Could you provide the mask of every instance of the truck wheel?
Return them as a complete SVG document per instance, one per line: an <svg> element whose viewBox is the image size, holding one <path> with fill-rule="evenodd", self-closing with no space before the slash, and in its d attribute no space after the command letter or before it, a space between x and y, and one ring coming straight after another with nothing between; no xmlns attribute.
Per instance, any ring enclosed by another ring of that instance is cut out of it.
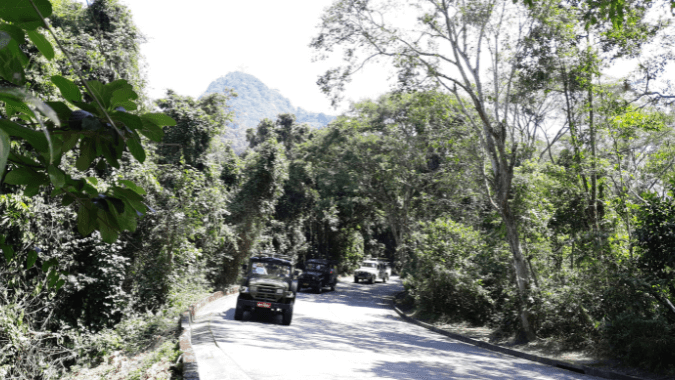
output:
<svg viewBox="0 0 675 380"><path fill-rule="evenodd" d="M336 283L335 281L334 283L332 283L330 287L331 289L331 291L335 291Z"/></svg>
<svg viewBox="0 0 675 380"><path fill-rule="evenodd" d="M388 280L388 278L386 274L383 278L383 283L386 283Z"/></svg>
<svg viewBox="0 0 675 380"><path fill-rule="evenodd" d="M234 318L234 320L238 320L238 321L243 319L243 315L244 311L242 307L238 305L237 305L235 309Z"/></svg>
<svg viewBox="0 0 675 380"><path fill-rule="evenodd" d="M292 320L293 312L293 304L291 304L291 307L287 310L284 311L282 317L282 324L286 326L290 325Z"/></svg>
<svg viewBox="0 0 675 380"><path fill-rule="evenodd" d="M373 284L374 282L374 281L373 277L370 277L368 282L369 284Z"/></svg>
<svg viewBox="0 0 675 380"><path fill-rule="evenodd" d="M354 283L358 283L359 281L360 280L356 277L354 277Z"/></svg>
<svg viewBox="0 0 675 380"><path fill-rule="evenodd" d="M323 282L319 282L319 284L315 287L314 292L318 294L320 294L322 291L323 286Z"/></svg>

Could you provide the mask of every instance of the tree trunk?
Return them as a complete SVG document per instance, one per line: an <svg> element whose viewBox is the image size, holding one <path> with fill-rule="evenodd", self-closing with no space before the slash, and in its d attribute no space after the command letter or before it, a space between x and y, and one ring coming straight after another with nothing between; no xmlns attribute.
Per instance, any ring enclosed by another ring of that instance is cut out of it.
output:
<svg viewBox="0 0 675 380"><path fill-rule="evenodd" d="M513 255L516 278L521 304L520 313L521 325L527 340L530 341L536 339L536 335L530 324L530 315L529 310L530 298L530 283L529 272L527 262L522 254L517 226L516 218L511 212L509 205L504 204L501 211L502 218L506 227L506 236Z"/></svg>

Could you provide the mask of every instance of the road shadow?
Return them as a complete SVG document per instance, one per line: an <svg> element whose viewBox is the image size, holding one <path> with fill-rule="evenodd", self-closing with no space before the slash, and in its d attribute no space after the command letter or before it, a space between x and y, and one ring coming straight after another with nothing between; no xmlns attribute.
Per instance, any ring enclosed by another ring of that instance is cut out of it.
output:
<svg viewBox="0 0 675 380"><path fill-rule="evenodd" d="M435 379L476 379L499 380L505 379L510 380L527 380L539 378L543 376L559 379L580 379L575 374L555 373L547 373L529 367L523 370L515 371L509 366L499 365L499 363L486 363L467 365L452 365L445 363L422 361L407 361L403 362L387 361L376 361L370 369L361 371L366 376L376 375L377 377L384 378L402 380Z"/></svg>
<svg viewBox="0 0 675 380"><path fill-rule="evenodd" d="M383 309L391 309L391 300L395 294L403 290L400 282L397 278L387 283L383 283L377 282L373 284L348 282L343 278L337 285L335 291L330 291L319 294L304 292L298 293L298 300L303 302L324 303L334 305L347 305L353 307L361 307Z"/></svg>
<svg viewBox="0 0 675 380"><path fill-rule="evenodd" d="M279 326L270 321L259 321L271 324L262 331L242 330L241 322L231 320L231 310L214 317L214 322L210 325L214 337L219 343L226 344L230 343L262 349L273 347L283 350L299 350L353 351L360 350L392 357L409 357L410 361L387 361L375 362L369 372L380 377L406 380L421 379L460 378L479 379L530 379L545 376L560 379L574 379L585 378L580 375L528 362L520 362L513 357L489 351L422 330L411 333L400 319L385 319L369 323L363 323L356 327L348 324L331 322L304 316L293 326ZM446 365L448 356L455 358L456 366Z"/></svg>

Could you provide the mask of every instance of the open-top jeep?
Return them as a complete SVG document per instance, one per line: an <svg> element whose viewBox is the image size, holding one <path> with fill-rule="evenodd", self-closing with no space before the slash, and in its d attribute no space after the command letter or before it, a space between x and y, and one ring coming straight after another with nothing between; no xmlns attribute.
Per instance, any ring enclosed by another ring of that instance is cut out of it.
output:
<svg viewBox="0 0 675 380"><path fill-rule="evenodd" d="M244 311L257 312L271 312L283 314L282 324L287 325L291 324L294 303L297 291L297 281L293 278L297 275L290 260L274 257L251 257L248 265L243 265L246 275L241 285L234 316L235 321L243 319Z"/></svg>
<svg viewBox="0 0 675 380"><path fill-rule="evenodd" d="M338 281L337 278L338 276L335 264L331 261L324 259L308 259L305 264L305 269L298 279L298 291L302 288L311 287L315 293L320 293L325 286L330 286L331 290L335 290L335 287Z"/></svg>
<svg viewBox="0 0 675 380"><path fill-rule="evenodd" d="M366 280L371 284L377 280L381 280L384 284L387 282L391 274L391 269L388 263L383 261L373 260L366 260L361 263L359 268L354 272L354 282L357 283L362 280Z"/></svg>

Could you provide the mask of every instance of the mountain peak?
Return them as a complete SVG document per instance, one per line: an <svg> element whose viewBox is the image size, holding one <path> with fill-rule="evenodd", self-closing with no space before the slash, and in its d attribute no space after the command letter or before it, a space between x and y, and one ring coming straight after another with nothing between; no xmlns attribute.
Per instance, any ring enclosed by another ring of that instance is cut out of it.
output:
<svg viewBox="0 0 675 380"><path fill-rule="evenodd" d="M300 108L295 108L288 99L283 96L279 90L270 88L253 75L238 71L234 71L222 76L210 83L202 97L214 93L227 93L231 88L239 95L229 101L229 106L235 113L235 120L232 127L234 131L227 137L233 139L234 150L240 152L246 147L245 137L242 144L241 138L236 136L245 136L245 130L249 128L255 128L262 119L267 118L275 120L278 114L287 113L296 114L296 123L306 123L318 128L325 126L336 117L319 113L312 113Z"/></svg>

